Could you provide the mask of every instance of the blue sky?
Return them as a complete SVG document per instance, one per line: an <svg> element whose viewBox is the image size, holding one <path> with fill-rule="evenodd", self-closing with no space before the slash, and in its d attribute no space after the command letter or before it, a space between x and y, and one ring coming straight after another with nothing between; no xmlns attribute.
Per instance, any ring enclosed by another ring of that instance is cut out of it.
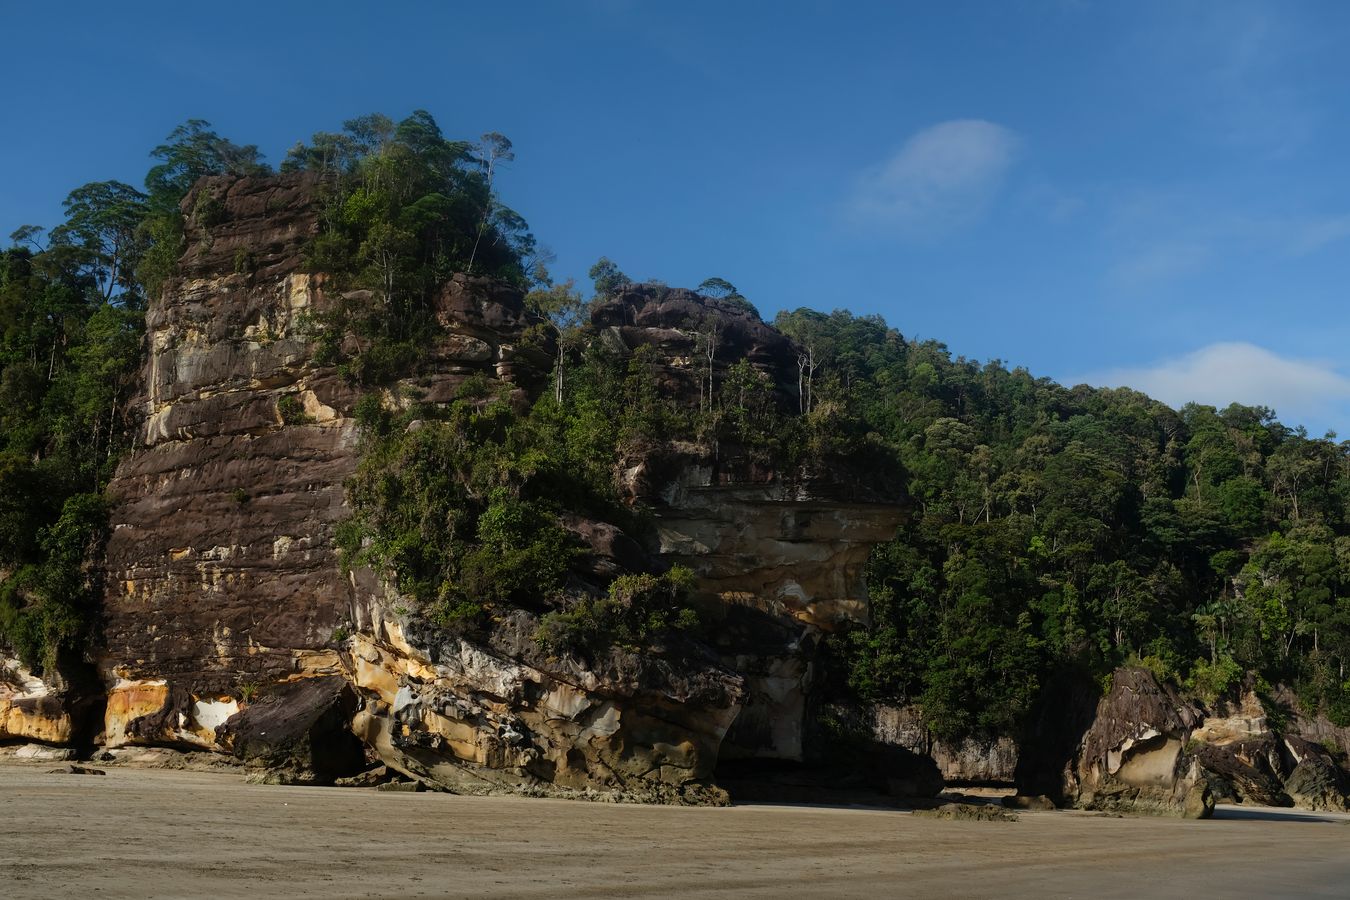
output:
<svg viewBox="0 0 1350 900"><path fill-rule="evenodd" d="M1240 401L1274 406L1286 421L1350 434L1350 318L1345 314L1350 262L1350 4L1334 2L1003 0L863 3L592 0L516 3L326 3L168 4L4 3L6 127L0 150L0 236L25 223L55 224L65 192L91 179L141 181L151 148L184 118L203 117L238 143L258 143L274 164L295 141L365 112L428 109L452 138L499 130L514 141L518 157L500 181L503 194L556 254L555 275L580 277L603 254L632 276L691 286L712 275L730 279L766 314L799 306L880 314L909 337L938 338L966 357L998 358L1069 383L1131 384L1172 403Z"/></svg>

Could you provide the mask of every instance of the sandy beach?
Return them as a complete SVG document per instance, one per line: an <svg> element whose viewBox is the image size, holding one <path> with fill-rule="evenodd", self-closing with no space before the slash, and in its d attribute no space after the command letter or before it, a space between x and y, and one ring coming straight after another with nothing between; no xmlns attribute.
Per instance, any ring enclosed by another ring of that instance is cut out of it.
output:
<svg viewBox="0 0 1350 900"><path fill-rule="evenodd" d="M453 897L776 896L1053 897L1345 897L1350 884L1350 816L1222 808L1217 819L1203 822L1102 817L1070 812L1024 813L1013 823L936 821L889 810L752 805L718 809L630 806L566 801L380 793L370 790L245 785L239 775L109 767L105 776L50 774L46 766L0 765L0 894L8 899L65 897Z"/></svg>

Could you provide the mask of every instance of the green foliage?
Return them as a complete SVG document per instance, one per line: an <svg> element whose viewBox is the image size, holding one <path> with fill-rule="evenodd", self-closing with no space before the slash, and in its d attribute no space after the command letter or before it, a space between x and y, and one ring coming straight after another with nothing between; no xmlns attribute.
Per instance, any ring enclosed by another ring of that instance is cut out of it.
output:
<svg viewBox="0 0 1350 900"><path fill-rule="evenodd" d="M549 613L542 617L535 638L542 647L553 653L578 653L594 657L615 644L639 650L666 633L696 629L698 625L697 613L686 604L694 583L693 573L685 567L676 566L660 576L648 573L620 576L611 583L606 597L585 596L575 601L566 609Z"/></svg>
<svg viewBox="0 0 1350 900"><path fill-rule="evenodd" d="M150 155L161 161L151 168L145 179L152 204L161 209L175 207L201 176L221 174L246 175L263 174L271 170L261 161L261 155L255 145L239 146L215 133L207 120L191 119L175 129L162 144L155 148Z"/></svg>
<svg viewBox="0 0 1350 900"><path fill-rule="evenodd" d="M299 398L291 393L277 399L277 412L283 423L289 425L299 425L310 424L315 420L305 412L303 404Z"/></svg>
<svg viewBox="0 0 1350 900"><path fill-rule="evenodd" d="M623 520L628 516L617 501L610 466L614 446L603 456L587 428L584 408L575 416L564 415L550 397L542 398L533 410L521 410L483 379L465 381L458 400L444 408L417 408L395 416L375 400L361 401L357 411L366 440L362 465L347 487L356 512L339 530L339 543L348 564L360 562L394 574L400 592L415 600L425 616L449 628L475 628L492 609L513 605L541 607L558 600L569 581L569 568L578 551L574 538L558 522L564 509Z"/></svg>
<svg viewBox="0 0 1350 900"><path fill-rule="evenodd" d="M1227 694L1241 680L1244 670L1231 656L1223 655L1212 663L1203 659L1196 660L1185 686L1208 705Z"/></svg>
<svg viewBox="0 0 1350 900"><path fill-rule="evenodd" d="M621 271L615 263L606 257L602 257L588 270L588 275L593 281L594 290L597 297L606 298L613 296L625 285L631 283L631 279Z"/></svg>
<svg viewBox="0 0 1350 900"><path fill-rule="evenodd" d="M85 493L67 497L55 522L38 531L34 561L19 567L11 576L0 581L0 638L11 646L25 664L40 671L54 668L63 656L71 655L78 658L86 652L100 600L95 568L107 530L107 509L101 496Z"/></svg>
<svg viewBox="0 0 1350 900"><path fill-rule="evenodd" d="M284 169L311 169L325 176L326 194L319 233L308 250L308 266L329 276L337 289L350 292L338 309L315 320L321 332L321 363L342 364L342 373L356 384L384 384L417 371L436 327L433 306L434 297L451 275L461 271L488 275L526 287L539 252L524 220L502 202L493 185L496 167L511 158L509 141L494 132L478 145L446 139L430 114L419 110L397 124L376 114L348 121L342 134L320 133L290 151ZM350 335L361 349L344 355Z"/></svg>
<svg viewBox="0 0 1350 900"><path fill-rule="evenodd" d="M815 429L831 437L843 433L848 454L875 441L898 452L915 510L892 544L876 549L867 567L873 623L830 641L846 690L856 696L921 704L946 737L978 732L1014 732L1037 691L1062 671L1084 671L1100 681L1116 666L1131 660L1179 681L1188 671L1197 692L1214 697L1249 672L1296 683L1311 706L1339 710L1350 641L1350 446L1287 429L1267 409L1235 406L1222 410L1193 405L1176 412L1131 390L1068 389L1024 371L955 358L938 342L909 342L874 319L801 310L780 314L776 324L799 344L799 410L807 418L837 408L848 427Z"/></svg>

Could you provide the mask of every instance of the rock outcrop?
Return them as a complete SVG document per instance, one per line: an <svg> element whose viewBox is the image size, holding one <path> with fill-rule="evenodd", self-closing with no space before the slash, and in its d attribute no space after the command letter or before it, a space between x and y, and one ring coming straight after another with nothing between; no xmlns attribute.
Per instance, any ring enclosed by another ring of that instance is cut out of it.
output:
<svg viewBox="0 0 1350 900"><path fill-rule="evenodd" d="M1271 806L1294 806L1316 810L1345 810L1350 778L1330 747L1340 749L1336 738L1346 731L1335 726L1322 716L1304 716L1292 694L1280 690L1283 700L1261 696L1249 688L1236 700L1220 701L1211 715L1191 736L1199 760L1221 800ZM1268 710L1269 703L1281 708Z"/></svg>
<svg viewBox="0 0 1350 900"><path fill-rule="evenodd" d="M717 649L672 647L644 656L618 651L587 663L545 656L531 639L537 619L528 611L497 618L486 636L457 636L432 628L410 611L378 572L339 567L332 534L347 513L343 485L359 461L358 392L336 367L314 362L319 323L335 308L373 302L369 294L337 291L322 273L304 271L303 248L318 227L315 182L299 175L204 179L184 201L188 246L176 277L149 310L142 439L112 480L113 532L106 551L105 640L97 661L106 685L105 746L166 745L231 753L247 763L307 771L321 780L340 778L365 762L348 733L401 774L457 791L608 792L637 799L713 803L725 798L711 783L718 760L729 753L800 759L815 670L814 646L823 632L867 615L861 569L872 544L889 539L899 518L898 494L889 488L868 492L866 479L765 469L692 445L657 448L625 469L633 496L654 508L660 542L646 549L602 522L564 522L595 548L596 571L626 558L685 563L698 574L699 605L725 627ZM478 374L510 386L526 400L546 385L552 352L517 291L489 280L458 275L442 288L433 310L442 329L423 369L386 394L386 403L411 394L430 404L451 400L463 379ZM647 345L668 389L697 395L699 328L716 334L718 367L745 359L772 378L782 404L794 403L795 356L789 341L751 313L690 294L642 288L631 292L616 323L599 316L595 327L616 347ZM0 695L0 709L11 719L38 702L31 683Z"/></svg>
<svg viewBox="0 0 1350 900"><path fill-rule="evenodd" d="M623 464L623 483L629 495L653 509L662 558L689 567L699 578L701 614L718 624L716 646L724 665L745 677L745 703L722 748L723 758L803 759L811 694L817 678L817 647L821 636L848 624L868 621L863 571L871 548L892 538L905 513L898 478L877 471L861 472L847 461L785 470L781 462L755 459L738 447L675 442L641 453ZM611 349L624 353L644 352L657 372L660 389L691 404L705 389L706 379L723 380L729 367L744 360L774 388L778 404L787 411L796 410L797 351L790 341L741 304L657 286L632 285L592 312L592 323Z"/></svg>
<svg viewBox="0 0 1350 900"><path fill-rule="evenodd" d="M66 744L75 737L75 727L71 710L72 704L63 685L55 679L45 680L36 676L18 660L0 657L0 741L37 741L53 744Z"/></svg>
<svg viewBox="0 0 1350 900"><path fill-rule="evenodd" d="M1285 736L1282 743L1292 767L1284 782L1284 789L1293 805L1306 809L1326 811L1346 811L1350 809L1350 778L1324 746L1296 736Z"/></svg>
<svg viewBox="0 0 1350 900"><path fill-rule="evenodd" d="M1209 817L1215 802L1197 760L1187 748L1188 738L1204 717L1201 709L1180 697L1169 685L1161 685L1146 669L1122 668L1114 672L1111 689L1099 702L1094 720L1082 740L1066 780L1066 792L1082 808L1198 818Z"/></svg>
<svg viewBox="0 0 1350 900"><path fill-rule="evenodd" d="M1026 735L1015 783L1024 794L1043 789L1065 804L1094 809L1168 815L1202 815L1217 802L1327 810L1345 810L1350 782L1334 735L1338 729L1321 717L1305 717L1287 694L1291 706L1273 712L1266 707L1272 701L1247 688L1237 699L1222 699L1207 707L1142 669L1124 668L1113 673L1111 691L1096 703L1091 715L1083 716L1084 691L1068 690L1060 700L1059 715L1042 717ZM1064 738L1077 733L1069 751Z"/></svg>
<svg viewBox="0 0 1350 900"><path fill-rule="evenodd" d="M1006 736L984 740L969 738L954 744L938 739L927 726L920 711L913 707L895 707L878 703L873 710L872 734L879 743L903 747L933 760L946 783L952 785L1014 785L1020 749L1014 740Z"/></svg>
<svg viewBox="0 0 1350 900"><path fill-rule="evenodd" d="M291 678L340 675L344 666L331 638L352 604L354 587L338 570L329 544L332 527L343 515L343 480L354 470L357 432L346 412L355 397L333 370L314 370L307 321L326 307L321 276L302 272L301 248L318 227L312 180L303 175L271 178L206 178L184 202L188 245L178 276L147 312L148 353L142 441L120 467L109 489L116 503L108 548L105 642L101 663L109 687L104 739L109 746L165 743L220 750L215 731L258 694ZM287 401L304 411L306 422L286 422Z"/></svg>

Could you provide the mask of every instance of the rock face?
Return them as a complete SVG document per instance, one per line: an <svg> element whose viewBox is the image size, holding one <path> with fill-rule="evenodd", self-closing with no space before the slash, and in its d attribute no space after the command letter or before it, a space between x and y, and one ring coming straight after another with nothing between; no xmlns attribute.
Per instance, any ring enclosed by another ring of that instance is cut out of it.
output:
<svg viewBox="0 0 1350 900"><path fill-rule="evenodd" d="M1170 686L1160 685L1149 671L1125 667L1114 672L1111 690L1098 704L1095 719L1083 738L1066 782L1066 792L1083 808L1202 818L1212 813L1214 801L1196 758L1185 749L1190 735L1203 718L1201 709L1183 700Z"/></svg>
<svg viewBox="0 0 1350 900"><path fill-rule="evenodd" d="M35 676L17 660L0 657L0 741L38 741L55 744L69 743L74 737L74 725L65 694L60 685L55 685Z"/></svg>
<svg viewBox="0 0 1350 900"><path fill-rule="evenodd" d="M781 471L734 448L676 442L646 451L626 462L622 478L628 494L654 510L661 557L688 567L698 576L702 617L718 623L717 649L725 666L745 676L745 702L723 745L722 757L802 760L813 686L817 677L816 649L822 635L848 623L867 622L867 596L862 573L872 546L890 540L904 516L903 490L877 473L857 473L844 461L813 470ZM789 340L739 304L657 286L632 285L592 312L592 323L611 348L624 353L645 352L657 371L661 389L676 398L698 398L709 375L720 382L729 367L743 360L775 387L779 404L786 410L796 410L797 352Z"/></svg>
<svg viewBox="0 0 1350 900"><path fill-rule="evenodd" d="M896 707L879 704L873 710L873 735L879 743L904 747L915 753L932 758L946 783L958 785L1011 785L1015 783L1019 752L1016 742L1007 737L986 740L966 739L955 746L936 738L927 727L920 711L912 707Z"/></svg>
<svg viewBox="0 0 1350 900"><path fill-rule="evenodd" d="M732 364L744 359L779 389L779 399L786 405L796 405L795 386L798 375L795 348L787 337L762 321L757 314L743 304L731 300L707 298L686 289L672 289L664 286L634 284L625 286L616 297L592 311L592 325L610 346L625 352L648 346L659 369L661 389L672 395L696 399L705 388L709 367L719 382Z"/></svg>
<svg viewBox="0 0 1350 900"><path fill-rule="evenodd" d="M1284 788L1294 805L1306 809L1330 811L1350 811L1350 778L1323 746L1298 737L1286 736L1282 742L1293 767L1285 781Z"/></svg>
<svg viewBox="0 0 1350 900"><path fill-rule="evenodd" d="M207 179L184 201L189 245L176 280L147 312L148 353L142 446L124 461L109 489L117 503L107 552L106 641L102 663L109 690L105 727L107 745L160 742L217 749L216 730L262 688L291 678L341 674L342 659L330 640L352 601L353 587L338 571L329 544L331 529L343 514L342 482L355 467L356 428L342 413L355 398L336 373L309 368L312 346L303 329L307 317L325 308L321 277L300 272L302 243L318 229L311 181L301 175L272 178ZM309 423L284 422L285 397L306 411ZM212 209L208 227L194 211Z"/></svg>
<svg viewBox="0 0 1350 900"><path fill-rule="evenodd" d="M420 623L388 617L357 633L351 648L353 683L370 699L355 719L354 731L391 766L409 775L465 793L513 790L610 791L631 799L653 802L724 802L725 796L709 786L721 741L739 709L741 681L735 674L703 666L676 667L660 659L616 652L584 669L571 659L547 658L532 645L533 617L520 612L494 629L487 646L428 631Z"/></svg>
<svg viewBox="0 0 1350 900"><path fill-rule="evenodd" d="M1303 715L1291 693L1279 690L1276 697L1263 699L1254 690L1246 690L1237 701L1222 701L1192 737L1200 762L1222 800L1273 806L1294 806L1316 810L1345 810L1350 782L1337 738L1345 733L1323 717ZM1278 717L1267 710L1267 702L1281 707Z"/></svg>
<svg viewBox="0 0 1350 900"><path fill-rule="evenodd" d="M398 772L453 790L609 791L649 800L715 802L725 797L709 785L719 757L727 753L799 758L814 672L813 646L824 631L866 615L861 569L871 544L890 538L900 514L895 495L866 495L857 482L757 470L692 447L662 448L628 466L633 493L656 508L662 555L691 566L699 577L700 603L726 625L718 660L676 646L650 658L616 652L587 664L544 657L531 639L536 620L526 611L495 622L488 637L471 641L428 628L369 570L341 571L333 545L333 529L346 515L343 484L358 464L357 391L333 367L314 364L317 321L337 305L371 302L370 295L332 291L322 274L303 272L303 246L318 229L314 182L305 174L203 180L184 201L188 247L175 280L149 310L143 437L109 487L116 502L106 564L106 638L98 664L107 689L102 741L108 746L163 744L233 753L245 761L340 777L362 763L349 732ZM446 402L464 379L477 373L507 383L527 398L546 385L552 356L516 290L462 274L445 285L434 306L442 330L425 373L400 383L428 402ZM671 387L698 396L696 360L681 354L699 342L681 315L717 333L719 367L743 358L770 375L789 404L796 359L787 340L750 313L676 292L647 298L599 329L627 349L648 342ZM595 566L645 550L599 523L565 522L597 549ZM0 695L4 724L37 707L36 686L17 683Z"/></svg>
<svg viewBox="0 0 1350 900"><path fill-rule="evenodd" d="M1172 685L1161 685L1148 670L1125 668L1113 672L1111 693L1089 705L1090 685L1066 680L1021 741L1016 783L1021 793L1049 793L1061 803L1095 809L1167 815L1202 814L1216 802L1340 811L1346 807L1350 779L1335 735L1340 731L1324 718L1304 716L1287 690L1276 691L1283 700L1260 697L1250 688L1236 699L1222 699L1208 708L1181 695ZM1282 707L1277 715L1266 707L1272 702Z"/></svg>

